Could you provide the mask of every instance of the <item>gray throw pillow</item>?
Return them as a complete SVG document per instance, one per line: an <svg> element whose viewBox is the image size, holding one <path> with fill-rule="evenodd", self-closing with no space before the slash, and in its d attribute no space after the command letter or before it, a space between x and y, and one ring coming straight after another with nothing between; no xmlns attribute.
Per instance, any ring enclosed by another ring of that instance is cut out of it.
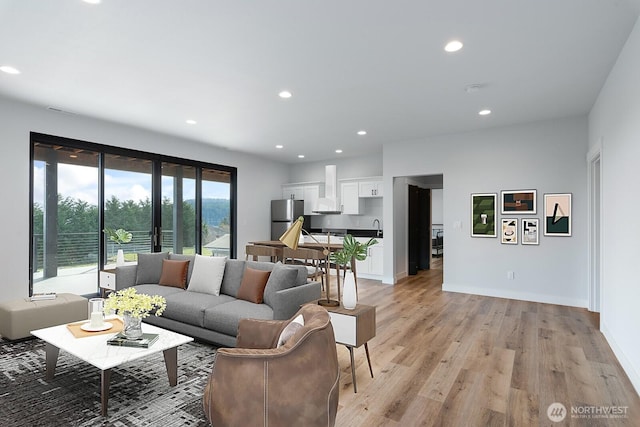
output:
<svg viewBox="0 0 640 427"><path fill-rule="evenodd" d="M264 302L269 305L272 305L272 295L281 290L294 287L296 279L298 273L297 269L285 266L285 265L279 262L275 264L267 282L264 293Z"/></svg>
<svg viewBox="0 0 640 427"><path fill-rule="evenodd" d="M136 274L136 285L145 284L158 284L162 273L162 262L164 259L168 259L168 252L163 252L159 253L137 253L138 259Z"/></svg>

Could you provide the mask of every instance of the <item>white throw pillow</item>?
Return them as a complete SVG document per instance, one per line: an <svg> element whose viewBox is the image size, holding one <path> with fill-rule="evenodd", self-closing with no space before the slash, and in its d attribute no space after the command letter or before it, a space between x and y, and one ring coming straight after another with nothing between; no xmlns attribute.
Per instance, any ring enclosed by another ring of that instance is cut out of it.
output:
<svg viewBox="0 0 640 427"><path fill-rule="evenodd" d="M284 328L279 337L277 347L284 345L298 330L304 326L304 319L302 313L296 317Z"/></svg>
<svg viewBox="0 0 640 427"><path fill-rule="evenodd" d="M226 257L216 257L204 256L196 254L192 273L187 290L197 292L212 294L217 296L220 295L220 290L225 269Z"/></svg>

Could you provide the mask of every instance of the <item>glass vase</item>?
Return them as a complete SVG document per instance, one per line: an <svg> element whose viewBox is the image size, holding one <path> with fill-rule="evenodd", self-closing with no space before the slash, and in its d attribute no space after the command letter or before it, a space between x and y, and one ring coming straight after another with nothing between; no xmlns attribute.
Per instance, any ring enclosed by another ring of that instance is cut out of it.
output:
<svg viewBox="0 0 640 427"><path fill-rule="evenodd" d="M129 312L124 312L123 315L124 323L124 327L123 331L126 338L134 340L141 338L143 334L141 326L141 318L136 317L132 316Z"/></svg>

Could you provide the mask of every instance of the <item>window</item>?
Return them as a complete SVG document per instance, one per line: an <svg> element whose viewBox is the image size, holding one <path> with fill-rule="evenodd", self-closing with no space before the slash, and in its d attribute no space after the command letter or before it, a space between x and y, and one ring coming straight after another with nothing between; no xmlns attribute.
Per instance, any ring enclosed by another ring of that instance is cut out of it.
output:
<svg viewBox="0 0 640 427"><path fill-rule="evenodd" d="M235 168L182 159L40 134L31 133L32 173L31 179L32 199L31 219L30 292L66 292L84 295L95 294L98 290L98 272L106 266L115 265L117 249L123 249L126 261L137 261L137 253L164 251L176 253L235 256ZM120 245L108 240L103 232L103 228L124 229L132 233L131 242Z"/></svg>

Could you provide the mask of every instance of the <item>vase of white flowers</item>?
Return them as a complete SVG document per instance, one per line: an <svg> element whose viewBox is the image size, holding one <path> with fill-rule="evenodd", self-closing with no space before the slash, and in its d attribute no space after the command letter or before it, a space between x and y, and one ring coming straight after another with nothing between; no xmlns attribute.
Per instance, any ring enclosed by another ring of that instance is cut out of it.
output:
<svg viewBox="0 0 640 427"><path fill-rule="evenodd" d="M125 230L121 228L117 229L106 228L102 231L108 236L111 241L115 242L118 246L116 261L116 266L121 266L125 264L124 255L123 249L120 248L120 245L128 243L132 240L132 233Z"/></svg>
<svg viewBox="0 0 640 427"><path fill-rule="evenodd" d="M135 288L127 288L114 293L110 294L105 303L104 311L108 313L112 311L123 317L124 325L124 333L127 338L132 339L139 339L142 335L141 320L150 315L153 310L155 316L160 316L166 308L166 301L164 297L156 295L138 294Z"/></svg>

